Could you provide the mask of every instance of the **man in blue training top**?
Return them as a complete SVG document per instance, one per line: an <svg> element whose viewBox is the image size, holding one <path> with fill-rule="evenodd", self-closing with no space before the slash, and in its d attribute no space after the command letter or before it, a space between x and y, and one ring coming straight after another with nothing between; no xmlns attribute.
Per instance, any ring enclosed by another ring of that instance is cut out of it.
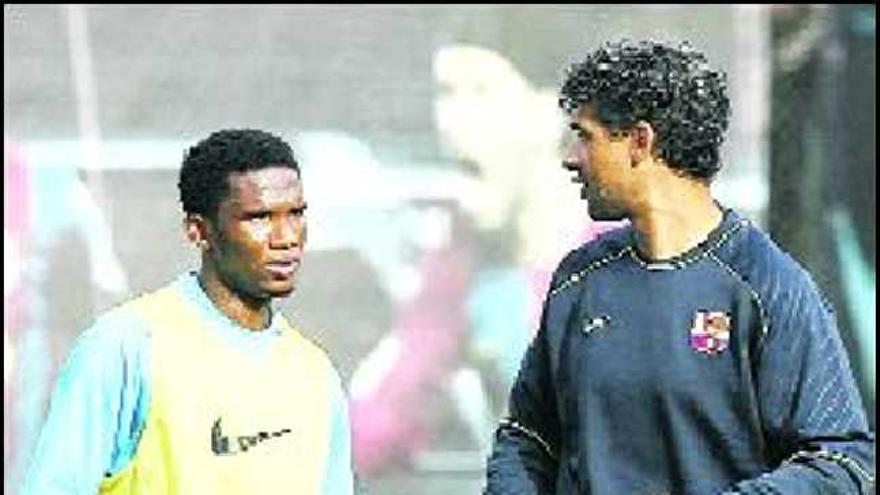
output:
<svg viewBox="0 0 880 495"><path fill-rule="evenodd" d="M730 114L724 74L708 68L705 56L685 43L677 47L650 42L625 42L606 44L569 69L561 89L560 105L570 116L574 138L563 167L575 173L592 219L601 220L629 219L631 224L572 251L558 266L546 300L540 328L524 358L510 396L509 415L499 426L487 473L489 494L694 495L726 493L757 494L862 494L874 491L874 444L833 315L808 273L748 220L712 199L709 184L720 167L719 150Z"/></svg>
<svg viewBox="0 0 880 495"><path fill-rule="evenodd" d="M299 166L289 145L275 135L251 128L216 131L187 151L178 182L187 235L201 251L201 266L197 272L185 273L166 286L125 303L98 318L93 326L80 336L59 378L24 490L25 494L179 495L265 493L352 494L353 480L347 407L339 376L324 351L300 334L271 303L293 293L306 242L306 204Z"/></svg>

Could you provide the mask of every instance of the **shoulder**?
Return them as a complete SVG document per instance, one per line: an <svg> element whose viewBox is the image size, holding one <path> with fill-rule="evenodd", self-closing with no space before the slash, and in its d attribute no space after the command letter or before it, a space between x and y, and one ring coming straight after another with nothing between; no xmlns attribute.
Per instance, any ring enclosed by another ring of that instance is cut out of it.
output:
<svg viewBox="0 0 880 495"><path fill-rule="evenodd" d="M339 377L337 369L332 360L329 353L317 342L304 334L290 323L288 319L282 315L282 326L285 338L293 347L302 360L304 365L313 370L325 373L329 373L334 380L338 381Z"/></svg>
<svg viewBox="0 0 880 495"><path fill-rule="evenodd" d="M749 222L728 242L717 250L717 259L741 279L761 298L771 317L792 314L805 303L814 304L830 312L830 305L823 295L810 274L801 264L782 248L765 232Z"/></svg>
<svg viewBox="0 0 880 495"><path fill-rule="evenodd" d="M148 338L148 333L143 316L139 310L139 298L134 298L126 301L97 316L91 325L84 330L77 339L74 351L105 352L111 352L115 353L121 350L136 351L140 349Z"/></svg>
<svg viewBox="0 0 880 495"><path fill-rule="evenodd" d="M293 352L299 362L298 366L304 375L318 379L322 389L326 391L332 409L347 414L347 405L346 395L341 376L329 353L318 343L304 334L284 319L286 341L293 346Z"/></svg>
<svg viewBox="0 0 880 495"><path fill-rule="evenodd" d="M595 269L618 259L630 250L633 227L628 224L620 228L603 233L596 238L571 251L564 257L555 270L551 284L551 290L563 283L572 276Z"/></svg>
<svg viewBox="0 0 880 495"><path fill-rule="evenodd" d="M136 396L141 386L146 386L149 379L150 341L146 326L141 318L130 311L127 302L98 316L92 325L85 329L76 339L59 373L57 386L62 397L71 397L86 390L95 396L90 399L82 399L88 402L97 397L103 397L106 404L110 404L115 400L130 398L131 392ZM59 399L64 403L69 399Z"/></svg>
<svg viewBox="0 0 880 495"><path fill-rule="evenodd" d="M146 349L152 333L151 315L174 310L171 306L171 301L178 301L182 298L174 284L169 284L158 289L133 296L96 317L93 323L77 338L77 347L96 351L100 350L118 352L124 357L129 357Z"/></svg>
<svg viewBox="0 0 880 495"><path fill-rule="evenodd" d="M151 311L177 311L176 307L183 303L186 304L187 299L183 285L183 281L178 280L154 290L142 293L132 297L109 312L115 315L131 318L142 318L149 315Z"/></svg>

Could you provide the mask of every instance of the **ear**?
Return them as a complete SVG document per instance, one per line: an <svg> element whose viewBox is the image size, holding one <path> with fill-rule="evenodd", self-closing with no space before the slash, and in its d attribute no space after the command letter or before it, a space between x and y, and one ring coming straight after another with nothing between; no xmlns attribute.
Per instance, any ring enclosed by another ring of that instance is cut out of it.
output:
<svg viewBox="0 0 880 495"><path fill-rule="evenodd" d="M652 153L656 139L656 134L651 124L646 121L640 120L633 125L632 135L631 158L633 166L652 156Z"/></svg>
<svg viewBox="0 0 880 495"><path fill-rule="evenodd" d="M184 227L188 240L201 249L207 249L208 245L208 227L206 219L202 215L190 213L184 219Z"/></svg>

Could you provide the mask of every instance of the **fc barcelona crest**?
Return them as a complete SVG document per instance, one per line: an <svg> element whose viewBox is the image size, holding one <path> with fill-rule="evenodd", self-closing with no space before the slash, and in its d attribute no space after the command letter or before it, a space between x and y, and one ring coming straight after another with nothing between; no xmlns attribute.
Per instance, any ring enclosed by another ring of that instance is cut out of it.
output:
<svg viewBox="0 0 880 495"><path fill-rule="evenodd" d="M720 311L697 311L694 320L689 337L689 344L694 350L707 355L715 355L724 351L728 346L730 335L730 318L727 313Z"/></svg>

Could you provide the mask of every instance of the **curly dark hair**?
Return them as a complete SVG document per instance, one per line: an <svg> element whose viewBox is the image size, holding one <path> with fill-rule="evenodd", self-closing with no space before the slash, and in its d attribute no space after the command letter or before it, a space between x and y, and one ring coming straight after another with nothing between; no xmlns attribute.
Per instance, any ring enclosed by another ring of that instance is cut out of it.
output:
<svg viewBox="0 0 880 495"><path fill-rule="evenodd" d="M290 146L280 138L263 130L245 129L226 129L215 132L186 151L180 172L178 185L181 205L185 213L194 213L203 215L211 219L215 219L219 204L229 193L228 177L231 173L262 169L272 166L280 166L292 168L299 173L299 165Z"/></svg>
<svg viewBox="0 0 880 495"><path fill-rule="evenodd" d="M570 114L587 103L595 110L598 120L614 131L628 131L639 119L648 122L657 130L658 139L655 151L670 167L682 170L693 177L709 180L721 169L720 149L730 117L730 106L725 73L709 69L705 55L696 51L686 41L675 47L649 41L637 42L624 40L614 43L608 42L587 56L583 62L575 63L568 68L560 91L559 106Z"/></svg>

